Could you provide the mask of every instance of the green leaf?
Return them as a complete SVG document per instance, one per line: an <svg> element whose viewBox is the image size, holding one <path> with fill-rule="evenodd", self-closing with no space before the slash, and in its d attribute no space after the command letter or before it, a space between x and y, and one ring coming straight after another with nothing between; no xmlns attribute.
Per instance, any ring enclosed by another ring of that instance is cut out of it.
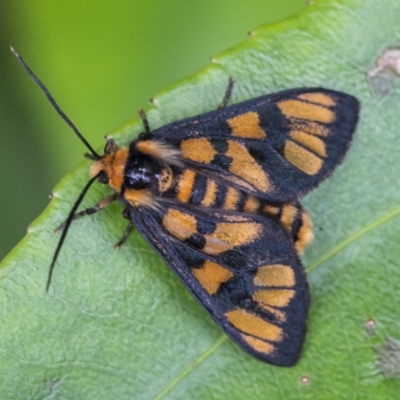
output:
<svg viewBox="0 0 400 400"><path fill-rule="evenodd" d="M291 369L270 366L253 359L229 341L136 231L120 251L113 250L113 245L120 237L127 222L120 217L121 208L114 204L102 213L74 222L59 259L49 294L44 293L47 269L58 238L52 231L62 222L88 177L89 162L84 162L61 181L48 208L31 226L27 236L1 264L0 386L2 398L100 398L177 399L242 398L301 399L396 398L400 387L399 379L387 379L377 367L376 345L383 345L385 335L399 340L400 324L398 298L400 276L398 239L400 235L400 189L398 181L400 166L398 131L400 80L396 72L381 71L368 75L384 52L398 44L400 37L400 3L396 0L317 0L296 18L255 30L244 43L215 57L205 69L159 93L147 114L153 129L166 123L216 108L222 98L229 76L237 78L233 102L291 87L321 86L351 93L361 99L362 109L359 126L353 145L342 166L303 201L314 221L316 239L302 259L308 270L312 297L308 334L300 362ZM142 128L136 119L114 134L118 143L129 142ZM85 206L94 204L108 193L105 187L95 187L87 197Z"/></svg>

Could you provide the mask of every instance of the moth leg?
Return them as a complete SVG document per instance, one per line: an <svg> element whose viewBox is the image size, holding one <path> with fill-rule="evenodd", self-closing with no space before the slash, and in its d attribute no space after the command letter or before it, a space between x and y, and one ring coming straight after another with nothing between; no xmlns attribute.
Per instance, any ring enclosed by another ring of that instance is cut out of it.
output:
<svg viewBox="0 0 400 400"><path fill-rule="evenodd" d="M145 133L145 135L150 135L151 133L147 117L143 109L140 108L138 111L139 115L142 120L143 125Z"/></svg>
<svg viewBox="0 0 400 400"><path fill-rule="evenodd" d="M228 86L226 91L222 102L219 107L219 109L226 107L231 98L234 84L235 83L235 79L232 77L230 77L229 80Z"/></svg>
<svg viewBox="0 0 400 400"><path fill-rule="evenodd" d="M94 206L86 209L79 212L74 215L71 222L82 217L89 215L91 215L103 209L118 198L118 195L119 194L115 193L107 197ZM66 224L65 220L55 231L55 233L58 233L64 230Z"/></svg>
<svg viewBox="0 0 400 400"><path fill-rule="evenodd" d="M118 243L114 246L115 248L115 249L119 250L120 248L125 242L129 236L134 226L135 225L131 222L130 221L122 237Z"/></svg>

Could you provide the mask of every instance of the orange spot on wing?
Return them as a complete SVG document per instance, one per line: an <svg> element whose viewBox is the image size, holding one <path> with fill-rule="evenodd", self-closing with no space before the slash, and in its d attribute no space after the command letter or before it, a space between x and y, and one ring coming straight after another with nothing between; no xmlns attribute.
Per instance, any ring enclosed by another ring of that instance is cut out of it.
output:
<svg viewBox="0 0 400 400"><path fill-rule="evenodd" d="M272 355L276 349L272 344L266 342L248 335L242 334L242 337L247 343L249 345L255 350L261 353L266 353L264 354Z"/></svg>
<svg viewBox="0 0 400 400"><path fill-rule="evenodd" d="M295 218L297 214L297 209L294 205L290 204L285 204L282 209L281 217L280 219L282 223L288 232L291 232L292 225Z"/></svg>
<svg viewBox="0 0 400 400"><path fill-rule="evenodd" d="M195 138L191 139L183 140L180 146L183 153L183 157L197 162L206 163L210 163L213 159L217 153L212 144L208 139L204 138L200 138L196 139Z"/></svg>
<svg viewBox="0 0 400 400"><path fill-rule="evenodd" d="M204 197L201 202L201 203L204 207L208 207L212 205L215 201L218 189L217 184L214 180L210 179L207 179L207 183L206 190Z"/></svg>
<svg viewBox="0 0 400 400"><path fill-rule="evenodd" d="M314 237L312 230L312 223L311 219L308 214L304 211L302 213L301 219L302 217L302 223L300 228L297 233L297 239L295 243L295 248L298 253L301 254L305 249L312 241Z"/></svg>
<svg viewBox="0 0 400 400"><path fill-rule="evenodd" d="M280 342L283 338L283 333L282 329L277 326L265 321L262 319L241 309L237 309L224 313L230 323L237 329L241 331L250 335L255 336L262 339L274 342Z"/></svg>
<svg viewBox="0 0 400 400"><path fill-rule="evenodd" d="M278 264L272 264L259 267L256 274L254 278L254 283L256 286L291 287L295 285L295 275L293 269L289 266Z"/></svg>
<svg viewBox="0 0 400 400"><path fill-rule="evenodd" d="M203 251L208 254L219 254L232 248L252 242L259 237L262 230L262 225L252 222L233 222L231 223L218 223L214 232L208 235L204 235L206 242Z"/></svg>
<svg viewBox="0 0 400 400"><path fill-rule="evenodd" d="M313 93L305 93L298 96L299 100L300 99L319 104L329 107L335 106L336 103L334 99L330 96L324 93L321 93L315 92Z"/></svg>
<svg viewBox="0 0 400 400"><path fill-rule="evenodd" d="M317 156L309 151L289 140L287 140L285 144L284 151L284 157L292 164L299 169L305 173L309 175L314 175L318 173L321 168L323 164L322 159Z"/></svg>
<svg viewBox="0 0 400 400"><path fill-rule="evenodd" d="M271 186L268 175L249 153L245 146L233 140L228 140L228 150L225 155L232 158L232 161L229 170L253 185L259 190L263 192L268 192L271 188Z"/></svg>
<svg viewBox="0 0 400 400"><path fill-rule="evenodd" d="M255 112L248 112L227 120L228 124L232 130L232 135L240 137L262 139L266 138L266 134L260 125L259 113Z"/></svg>
<svg viewBox="0 0 400 400"><path fill-rule="evenodd" d="M194 216L187 214L181 212L174 208L170 208L165 215L162 222L167 231L180 240L184 240L189 238L193 234L197 232L196 225L196 220Z"/></svg>
<svg viewBox="0 0 400 400"><path fill-rule="evenodd" d="M223 209L228 210L236 210L237 203L239 199L240 195L240 193L236 189L232 187L228 187L228 189L225 198Z"/></svg>
<svg viewBox="0 0 400 400"><path fill-rule="evenodd" d="M304 132L318 136L327 137L329 134L329 129L325 126L315 122L307 121L302 122L298 121L291 121L290 125L290 129L294 131L300 131Z"/></svg>
<svg viewBox="0 0 400 400"><path fill-rule="evenodd" d="M243 210L248 213L255 213L258 209L260 205L260 203L258 199L252 196L248 196L246 200L244 205Z"/></svg>
<svg viewBox="0 0 400 400"><path fill-rule="evenodd" d="M197 268L191 269L194 275L201 285L210 295L214 295L218 291L221 284L226 282L235 275L229 270L225 268L220 265L207 260L201 268Z"/></svg>
<svg viewBox="0 0 400 400"><path fill-rule="evenodd" d="M192 170L186 169L181 176L178 185L177 198L182 202L188 202L192 192L195 180L197 173Z"/></svg>
<svg viewBox="0 0 400 400"><path fill-rule="evenodd" d="M278 207L273 206L269 205L265 205L263 209L264 212L273 215L278 215L280 211L280 208Z"/></svg>
<svg viewBox="0 0 400 400"><path fill-rule="evenodd" d="M260 290L256 291L253 295L253 299L259 303L263 303L270 306L281 307L286 307L294 296L295 295L295 291L291 289L284 289L280 290Z"/></svg>
<svg viewBox="0 0 400 400"><path fill-rule="evenodd" d="M298 98L304 100L310 101L312 103L322 104L323 106L332 107L336 104L335 100L330 96L324 93L304 93L300 95L299 94Z"/></svg>
<svg viewBox="0 0 400 400"><path fill-rule="evenodd" d="M247 222L249 221L248 217L247 217L243 215L225 215L224 218L226 221L233 222Z"/></svg>
<svg viewBox="0 0 400 400"><path fill-rule="evenodd" d="M296 131L292 131L290 134L291 138L300 144L309 149L319 156L323 157L327 157L326 146L324 142L319 138L310 134L304 132Z"/></svg>
<svg viewBox="0 0 400 400"><path fill-rule="evenodd" d="M336 117L335 113L331 110L323 106L313 104L299 100L284 100L277 104L279 108L286 118L297 118L314 121L325 123L331 123L335 121Z"/></svg>

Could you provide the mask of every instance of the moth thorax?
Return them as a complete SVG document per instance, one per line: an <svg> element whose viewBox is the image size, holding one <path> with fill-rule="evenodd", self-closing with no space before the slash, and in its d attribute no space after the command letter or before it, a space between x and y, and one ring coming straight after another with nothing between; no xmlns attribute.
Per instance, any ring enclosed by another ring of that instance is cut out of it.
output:
<svg viewBox="0 0 400 400"><path fill-rule="evenodd" d="M158 185L162 168L157 161L143 153L136 152L133 154L131 153L125 166L124 179L124 185L126 189L142 189L151 188L158 189Z"/></svg>

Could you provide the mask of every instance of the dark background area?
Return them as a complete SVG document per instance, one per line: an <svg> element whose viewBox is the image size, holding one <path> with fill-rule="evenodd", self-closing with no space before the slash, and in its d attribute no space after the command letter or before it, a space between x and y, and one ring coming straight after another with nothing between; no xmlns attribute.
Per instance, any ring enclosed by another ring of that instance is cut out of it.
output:
<svg viewBox="0 0 400 400"><path fill-rule="evenodd" d="M139 107L146 107L148 100L167 85L194 72L204 66L213 55L243 41L249 31L261 25L291 16L306 7L306 0L229 0L190 2L186 0L122 1L81 1L56 2L49 0L26 0L20 1L2 0L0 7L0 124L1 135L0 158L0 261L23 236L29 223L46 207L51 190L61 177L82 159L82 155L86 150L45 99L40 91L27 76L9 51L10 44L14 47L46 85L62 108L96 149L104 144L104 135L134 118Z"/></svg>

